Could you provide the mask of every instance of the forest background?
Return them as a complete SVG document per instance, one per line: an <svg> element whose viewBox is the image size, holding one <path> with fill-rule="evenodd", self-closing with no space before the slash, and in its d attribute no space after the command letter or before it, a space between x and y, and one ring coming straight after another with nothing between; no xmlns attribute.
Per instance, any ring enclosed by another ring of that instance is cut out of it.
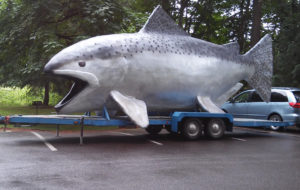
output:
<svg viewBox="0 0 300 190"><path fill-rule="evenodd" d="M50 96L55 92L59 94L65 94L70 87L71 82L60 78L50 77L43 73L43 67L51 57L64 48L81 40L100 35L129 32L130 33L137 32L144 24L154 8L160 4L177 23L188 33L193 37L219 44L238 41L240 48L240 53L244 53L256 44L263 35L267 33L271 34L273 39L274 71L273 86L285 86L300 87L300 0L150 0L40 0L0 0L0 87L12 89L17 87L29 89L26 93L37 94L43 94L43 105L51 104L50 97L55 98L59 96Z"/></svg>

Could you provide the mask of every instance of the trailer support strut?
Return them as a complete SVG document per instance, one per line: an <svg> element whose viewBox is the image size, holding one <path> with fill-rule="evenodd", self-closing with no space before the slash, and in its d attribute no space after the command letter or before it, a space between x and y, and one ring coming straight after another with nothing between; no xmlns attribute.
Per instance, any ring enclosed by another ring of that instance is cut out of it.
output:
<svg viewBox="0 0 300 190"><path fill-rule="evenodd" d="M4 119L4 125L3 132L6 132L7 126L9 122L9 118L7 115Z"/></svg>
<svg viewBox="0 0 300 190"><path fill-rule="evenodd" d="M84 144L83 143L83 135L84 121L84 116L82 116L80 122L80 145Z"/></svg>
<svg viewBox="0 0 300 190"><path fill-rule="evenodd" d="M56 137L59 137L60 127L60 125L57 125L56 130Z"/></svg>

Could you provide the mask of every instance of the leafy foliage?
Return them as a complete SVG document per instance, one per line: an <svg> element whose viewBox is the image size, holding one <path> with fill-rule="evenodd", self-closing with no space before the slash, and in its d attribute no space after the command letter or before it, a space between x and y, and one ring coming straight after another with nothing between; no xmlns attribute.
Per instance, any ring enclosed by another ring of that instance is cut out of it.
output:
<svg viewBox="0 0 300 190"><path fill-rule="evenodd" d="M286 85L300 87L300 57L299 53L300 45L300 1L292 1L286 5L281 13L285 15L280 22L280 32L276 39L275 44L275 63L276 67L274 81L276 85ZM282 7L279 8L282 10Z"/></svg>
<svg viewBox="0 0 300 190"><path fill-rule="evenodd" d="M43 87L50 81L57 83L58 79L50 78L44 75L42 71L44 66L53 55L63 48L83 39L93 36L119 32L122 28L123 19L125 12L116 1L102 0L91 0L87 1L81 0L60 0L56 1L40 0L4 0L1 2L0 21L0 55L0 63L1 67L0 74L0 84L4 86L16 86L23 87L27 85L34 87Z"/></svg>

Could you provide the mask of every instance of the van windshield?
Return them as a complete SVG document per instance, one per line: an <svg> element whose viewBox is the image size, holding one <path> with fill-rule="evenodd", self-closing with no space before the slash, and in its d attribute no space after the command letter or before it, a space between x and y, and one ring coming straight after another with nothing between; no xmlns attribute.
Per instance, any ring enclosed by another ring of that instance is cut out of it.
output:
<svg viewBox="0 0 300 190"><path fill-rule="evenodd" d="M300 103L300 91L294 91L293 93L296 99L297 103Z"/></svg>

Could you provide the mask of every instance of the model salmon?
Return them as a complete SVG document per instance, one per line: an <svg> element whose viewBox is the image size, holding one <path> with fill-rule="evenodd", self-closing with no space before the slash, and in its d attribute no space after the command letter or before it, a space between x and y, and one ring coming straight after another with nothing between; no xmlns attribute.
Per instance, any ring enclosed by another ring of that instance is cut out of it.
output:
<svg viewBox="0 0 300 190"><path fill-rule="evenodd" d="M244 55L240 55L237 43L233 43L222 45L215 44L191 37L177 25L161 7L157 7L149 18L146 24L138 33L105 35L84 40L64 49L52 58L45 67L45 72L72 78L75 82L72 88L65 98L58 103L55 107L58 112L63 113L82 112L98 110L105 106L110 110L121 110L131 118L133 122L144 128L149 124L147 112L152 111L164 111L193 110L199 107L209 112L221 113L223 111L218 107L223 103L242 86L238 81L245 80L257 91L264 101L269 101L270 97L272 70L272 41L269 35L264 36L257 45Z"/></svg>

